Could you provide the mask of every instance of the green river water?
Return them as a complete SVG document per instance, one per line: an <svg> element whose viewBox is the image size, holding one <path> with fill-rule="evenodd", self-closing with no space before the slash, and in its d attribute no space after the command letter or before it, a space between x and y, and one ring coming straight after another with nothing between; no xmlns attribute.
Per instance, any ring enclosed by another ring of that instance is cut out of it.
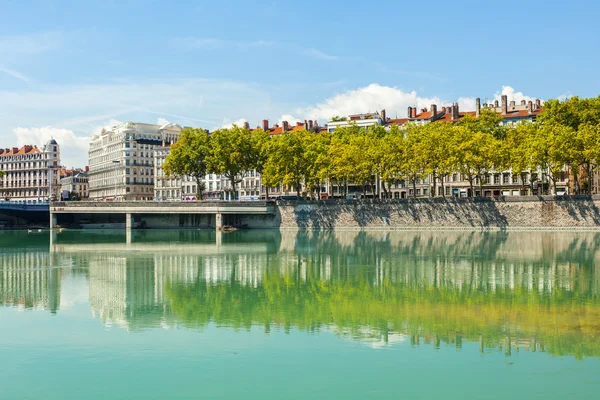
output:
<svg viewBox="0 0 600 400"><path fill-rule="evenodd" d="M89 231L37 232L0 232L0 399L395 399L399 398L448 399L587 399L600 397L600 232L341 232L255 231L224 233L208 231L133 231L129 238L124 231Z"/></svg>

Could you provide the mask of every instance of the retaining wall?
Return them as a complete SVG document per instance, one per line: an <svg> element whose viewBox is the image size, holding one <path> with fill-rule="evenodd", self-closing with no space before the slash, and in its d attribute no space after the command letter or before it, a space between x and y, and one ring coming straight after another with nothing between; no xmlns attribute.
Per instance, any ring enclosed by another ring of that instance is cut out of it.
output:
<svg viewBox="0 0 600 400"><path fill-rule="evenodd" d="M600 196L529 196L515 197L493 198L434 198L424 199L374 200L302 201L278 201L277 212L278 225L282 228L303 228L320 229L343 228L422 229L531 229L541 228L564 229L600 229Z"/></svg>

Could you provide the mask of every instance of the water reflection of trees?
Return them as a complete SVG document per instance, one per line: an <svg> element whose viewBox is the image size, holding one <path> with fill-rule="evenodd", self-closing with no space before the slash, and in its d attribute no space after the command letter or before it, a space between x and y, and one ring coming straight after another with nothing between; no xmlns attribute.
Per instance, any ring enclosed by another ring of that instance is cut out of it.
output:
<svg viewBox="0 0 600 400"><path fill-rule="evenodd" d="M326 233L298 232L294 240L294 250L281 252L265 261L261 279L253 286L236 279L240 272L233 261L226 264L231 269L227 279L211 280L199 273L197 281L182 285L170 281L164 291L172 309L179 319L190 326L201 327L211 323L239 328L261 325L268 331L274 326L288 330L293 327L311 332L326 328L357 338L375 335L385 339L392 333L406 334L414 344L423 341L438 346L443 342L460 347L463 340L479 342L482 350L500 348L508 354L516 348L579 356L600 355L599 332L600 304L598 298L598 272L590 260L595 259L598 247L597 234L584 238L559 234L529 239L529 244L539 245L541 249L523 249L527 238L521 235L513 240L510 233L404 234L361 232L352 234Z"/></svg>
<svg viewBox="0 0 600 400"><path fill-rule="evenodd" d="M115 245L123 238L105 234L103 251L78 243L75 237L65 237L61 251L52 253L29 246L21 249L0 247L0 299L4 305L24 304L28 307L44 307L54 312L59 311L60 281L66 274L81 274L89 280L91 312L107 324L115 324L134 330L180 323L200 329L210 323L244 329L258 325L269 331L274 328L310 331L332 330L341 335L362 340L394 341L405 337L414 344L462 346L463 341L477 341L482 351L500 349L508 354L520 348L579 356L600 356L600 301L599 297L600 277L596 261L600 247L600 235L596 233L468 232L277 232L267 231L239 232L223 236L217 247L215 232L183 233L175 231L164 234L141 234L133 239L139 246L133 251ZM46 268L51 265L70 267L64 270ZM94 239L80 241L96 243Z"/></svg>

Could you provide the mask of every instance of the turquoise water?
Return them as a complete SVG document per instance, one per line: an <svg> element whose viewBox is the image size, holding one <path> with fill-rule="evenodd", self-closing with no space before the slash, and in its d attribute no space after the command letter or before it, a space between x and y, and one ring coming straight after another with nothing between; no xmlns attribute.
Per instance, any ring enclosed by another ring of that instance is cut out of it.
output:
<svg viewBox="0 0 600 400"><path fill-rule="evenodd" d="M223 233L204 231L134 231L130 238L120 231L66 231L52 237L46 232L0 232L0 399L134 399L261 398L265 399L400 398L492 399L501 398L595 398L600 392L600 233L537 232L483 233L457 232L294 232L258 231Z"/></svg>

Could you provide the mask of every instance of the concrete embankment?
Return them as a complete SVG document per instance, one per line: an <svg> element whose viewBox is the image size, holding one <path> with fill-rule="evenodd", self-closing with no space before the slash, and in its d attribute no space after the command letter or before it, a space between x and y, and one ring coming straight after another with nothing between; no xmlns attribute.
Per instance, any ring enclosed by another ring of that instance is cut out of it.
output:
<svg viewBox="0 0 600 400"><path fill-rule="evenodd" d="M144 202L110 204L102 203L68 203L53 205L58 226L79 227L96 224L119 224L124 227L126 215L130 215L133 227L144 227L152 229L174 228L213 229L218 225L218 214L223 225L242 225L250 228L299 229L351 229L420 230L455 229L459 230L496 229L549 229L600 230L600 196L576 196L564 197L542 196L487 198L438 198L379 200L375 199L359 200L293 201L244 203L232 202L204 203L188 202L184 204Z"/></svg>
<svg viewBox="0 0 600 400"><path fill-rule="evenodd" d="M383 200L294 202L279 202L277 209L277 225L282 228L335 229L352 228L379 229L600 229L600 196L575 196L565 197L543 196L528 196L526 197L486 198L442 198Z"/></svg>

